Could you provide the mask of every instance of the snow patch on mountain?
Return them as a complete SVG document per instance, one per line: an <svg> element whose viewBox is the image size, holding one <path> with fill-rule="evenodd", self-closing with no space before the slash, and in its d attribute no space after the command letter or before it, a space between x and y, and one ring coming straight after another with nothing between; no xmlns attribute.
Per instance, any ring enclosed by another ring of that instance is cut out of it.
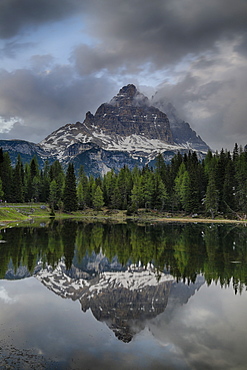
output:
<svg viewBox="0 0 247 370"><path fill-rule="evenodd" d="M174 276L160 272L158 274L153 266L149 264L145 267L141 267L134 265L129 266L129 268L124 271L117 271L111 272L107 271L101 272L96 276L92 276L84 272L84 278L73 278L68 275L66 271L66 267L64 261L60 261L54 270L49 264L44 268L40 269L36 274L36 278L42 282L46 287L64 298L78 299L87 296L87 298L91 298L96 294L98 294L106 289L118 289L123 288L132 291L142 291L145 287L152 286L154 287L165 282L171 282L175 281Z"/></svg>

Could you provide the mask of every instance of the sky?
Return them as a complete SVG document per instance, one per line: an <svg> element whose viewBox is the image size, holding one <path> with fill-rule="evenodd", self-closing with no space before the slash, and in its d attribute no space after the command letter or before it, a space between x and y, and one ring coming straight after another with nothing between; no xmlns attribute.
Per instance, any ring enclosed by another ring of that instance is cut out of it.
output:
<svg viewBox="0 0 247 370"><path fill-rule="evenodd" d="M232 150L235 143L245 146L247 142L247 0L89 0L0 0L0 139L21 139L38 143L55 130L68 123L83 122L87 111L95 112L99 105L110 100L118 92L121 87L130 83L135 84L139 90L150 98L156 93L168 100L175 106L180 117L189 123L192 127L213 150Z"/></svg>

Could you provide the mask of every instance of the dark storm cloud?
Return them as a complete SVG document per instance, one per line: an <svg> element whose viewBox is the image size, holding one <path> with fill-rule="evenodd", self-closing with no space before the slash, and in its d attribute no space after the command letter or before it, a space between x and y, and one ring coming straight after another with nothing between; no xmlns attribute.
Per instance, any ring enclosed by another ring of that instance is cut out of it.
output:
<svg viewBox="0 0 247 370"><path fill-rule="evenodd" d="M243 56L247 57L247 31L242 37L240 41L236 47L235 46L235 51L243 55Z"/></svg>
<svg viewBox="0 0 247 370"><path fill-rule="evenodd" d="M24 28L32 26L33 27L40 25L47 22L54 21L66 18L80 9L82 9L83 2L76 0L36 0L38 1L30 0L0 0L0 38L7 39L17 35Z"/></svg>
<svg viewBox="0 0 247 370"><path fill-rule="evenodd" d="M1 54L15 59L24 48L31 53L31 45L22 40L23 31L33 31L33 36L29 40L35 44L35 30L49 22L61 21L76 15L81 16L83 32L80 41L77 33L77 47L71 42L72 52L70 58L70 66L55 66L53 56L49 56L45 50L41 56L36 48L30 66L30 70L18 70L11 73L3 71L0 76L0 116L4 118L13 117L20 117L9 135L22 132L18 130L25 125L42 138L53 130L65 123L83 119L87 110L95 110L99 104L108 100L116 94L122 83L147 84L158 76L156 84L167 81L159 92L172 100L183 116L211 147L216 148L225 144L231 148L234 141L247 139L245 118L247 114L244 100L247 80L247 0L155 0L151 1L137 0L38 0L0 0L0 38L5 39L5 46L1 47ZM118 81L118 86L114 85L113 80Z"/></svg>
<svg viewBox="0 0 247 370"><path fill-rule="evenodd" d="M155 0L147 2L140 0L109 0L101 1L93 0L89 2L85 0L41 0L37 1L29 0L0 0L0 37L9 39L28 27L36 27L48 22L60 20L76 14L81 14L86 26L87 32L92 36L96 37L99 43L98 48L94 48L82 58L78 58L89 66L91 61L95 61L91 67L114 69L128 62L133 69L135 63L153 62L159 69L165 64L174 62L191 53L198 53L215 47L215 42L223 38L229 39L246 31L247 17L247 2L242 0L209 0L205 1L187 0ZM241 47L245 48L246 44L240 40Z"/></svg>
<svg viewBox="0 0 247 370"><path fill-rule="evenodd" d="M54 130L65 124L84 120L86 111L90 110L94 113L95 109L106 99L110 98L114 87L112 83L104 78L87 77L82 79L75 79L70 67L54 66L51 72L48 70L41 73L34 73L28 70L18 70L13 73L9 73L3 70L0 74L0 114L3 119L9 120L14 118L16 122L10 132L1 135L1 137L8 138L17 138L26 139L27 137L34 142L40 141Z"/></svg>
<svg viewBox="0 0 247 370"><path fill-rule="evenodd" d="M220 150L222 148L231 150L236 142L242 145L247 145L246 125L247 107L245 103L246 99L247 73L246 60L237 58L236 64L231 64L226 60L225 65L219 57L219 61L216 57L213 63L207 63L199 58L197 62L193 63L181 76L180 80L175 84L164 83L157 92L155 99L168 98L177 109L181 118L189 122L193 129L214 149Z"/></svg>
<svg viewBox="0 0 247 370"><path fill-rule="evenodd" d="M90 51L86 50L85 56L81 49L81 53L77 51L78 65L84 63L89 67L92 62L92 71L96 68L107 68L111 71L123 64L133 68L136 63L141 64L152 62L156 68L161 68L168 64L174 63L189 54L195 54L210 50L216 51L216 42L223 39L230 40L246 31L247 17L247 2L240 0L233 2L229 0L211 0L200 2L192 0L176 0L172 1L156 0L147 3L141 0L113 1L98 2L92 0L87 10L89 17L85 19L88 32L99 40L99 44Z"/></svg>

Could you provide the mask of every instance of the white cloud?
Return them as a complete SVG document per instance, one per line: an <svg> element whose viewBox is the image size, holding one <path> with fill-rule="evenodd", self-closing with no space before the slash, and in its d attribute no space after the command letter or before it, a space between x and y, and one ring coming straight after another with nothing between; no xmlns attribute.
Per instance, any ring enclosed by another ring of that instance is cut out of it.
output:
<svg viewBox="0 0 247 370"><path fill-rule="evenodd" d="M24 121L21 118L17 117L13 117L5 118L1 116L0 117L0 133L6 133L10 131L12 129L14 125L18 123L20 124Z"/></svg>
<svg viewBox="0 0 247 370"><path fill-rule="evenodd" d="M16 302L16 299L12 298L8 295L8 293L4 287L0 287L0 301L1 299L4 303L8 304L12 304Z"/></svg>

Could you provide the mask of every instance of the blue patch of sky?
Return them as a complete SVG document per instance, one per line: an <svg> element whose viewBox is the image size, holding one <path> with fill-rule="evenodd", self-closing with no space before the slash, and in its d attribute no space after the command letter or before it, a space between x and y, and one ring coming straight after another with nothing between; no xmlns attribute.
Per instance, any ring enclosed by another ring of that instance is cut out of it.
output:
<svg viewBox="0 0 247 370"><path fill-rule="evenodd" d="M73 49L79 44L83 43L88 45L92 45L96 43L96 40L90 37L87 33L81 16L75 16L65 20L57 22L51 22L38 27L27 28L20 34L8 40L0 40L0 52L1 68L10 71L21 68L30 68L30 60L33 55L52 55L56 64L68 64Z"/></svg>

